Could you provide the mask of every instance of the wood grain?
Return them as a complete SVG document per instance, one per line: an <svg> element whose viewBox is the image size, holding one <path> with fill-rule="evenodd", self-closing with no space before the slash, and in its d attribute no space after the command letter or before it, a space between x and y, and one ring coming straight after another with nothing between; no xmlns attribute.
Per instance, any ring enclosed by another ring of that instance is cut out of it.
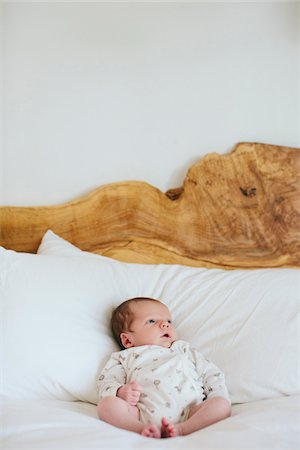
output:
<svg viewBox="0 0 300 450"><path fill-rule="evenodd" d="M47 207L0 207L0 245L18 251L35 252L45 231L50 229L84 250L101 254L124 261L140 263L172 263L206 267L238 268L285 267L300 267L300 149L254 143L239 143L230 154L220 155L215 153L207 155L189 169L182 187L172 189L165 193L146 183L132 181L105 185L85 196L63 205Z"/></svg>

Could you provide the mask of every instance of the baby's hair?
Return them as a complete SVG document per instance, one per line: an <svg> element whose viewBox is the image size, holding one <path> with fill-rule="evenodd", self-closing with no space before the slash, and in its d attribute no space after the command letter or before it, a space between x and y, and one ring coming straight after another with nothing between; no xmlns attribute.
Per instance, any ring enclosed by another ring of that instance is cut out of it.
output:
<svg viewBox="0 0 300 450"><path fill-rule="evenodd" d="M111 319L111 327L114 337L122 349L125 349L121 341L120 336L123 332L129 331L133 320L133 313L130 307L132 304L144 301L151 301L161 303L159 300L153 298L145 297L134 297L123 302L113 311Z"/></svg>

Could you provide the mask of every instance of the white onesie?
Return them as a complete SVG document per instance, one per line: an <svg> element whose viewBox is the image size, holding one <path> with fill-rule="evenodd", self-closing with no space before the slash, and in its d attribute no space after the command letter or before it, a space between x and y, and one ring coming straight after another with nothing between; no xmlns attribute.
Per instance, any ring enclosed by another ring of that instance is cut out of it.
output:
<svg viewBox="0 0 300 450"><path fill-rule="evenodd" d="M156 345L145 345L131 348L113 353L100 375L98 382L99 399L108 396L115 396L118 388L135 379L142 387L140 398L137 406L140 412L140 419L144 424L153 423L160 425L162 417L166 417L174 423L185 421L188 416L190 406L201 403L204 399L219 396L224 397L230 401L223 374L219 369L185 341L179 340L174 342L170 348L163 347Z"/></svg>

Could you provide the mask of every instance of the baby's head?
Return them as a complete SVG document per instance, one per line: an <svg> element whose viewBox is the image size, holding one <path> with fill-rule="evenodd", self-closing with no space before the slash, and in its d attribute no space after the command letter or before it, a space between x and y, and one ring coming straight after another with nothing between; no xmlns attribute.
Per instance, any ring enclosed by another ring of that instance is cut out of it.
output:
<svg viewBox="0 0 300 450"><path fill-rule="evenodd" d="M166 305L155 299L144 297L137 297L128 300L119 305L113 312L111 321L111 325L114 336L122 349L145 345L158 345L164 347L170 347L172 343L176 340L176 332L172 322L171 315Z"/></svg>

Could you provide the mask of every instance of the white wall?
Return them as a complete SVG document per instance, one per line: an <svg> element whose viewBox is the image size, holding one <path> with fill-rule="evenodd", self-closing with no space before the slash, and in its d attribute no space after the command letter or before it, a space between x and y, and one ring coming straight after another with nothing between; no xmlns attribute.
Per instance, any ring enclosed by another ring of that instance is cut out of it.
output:
<svg viewBox="0 0 300 450"><path fill-rule="evenodd" d="M147 181L163 190L181 185L186 169L203 155L210 151L226 152L238 141L258 141L297 147L297 3L177 3L155 4L5 3L4 8L4 121L5 127L3 193L3 204L51 204L71 199L103 183L131 179Z"/></svg>
<svg viewBox="0 0 300 450"><path fill-rule="evenodd" d="M4 152L3 145L4 147L3 128L3 114L4 110L3 105L3 6L0 2L0 204L4 203L3 187L4 179L4 160L3 158Z"/></svg>
<svg viewBox="0 0 300 450"><path fill-rule="evenodd" d="M298 2L298 7L297 5L298 11L298 20L297 25L298 45L298 63L297 80L298 98L297 109L298 137L298 141L297 145L300 149L300 2Z"/></svg>

